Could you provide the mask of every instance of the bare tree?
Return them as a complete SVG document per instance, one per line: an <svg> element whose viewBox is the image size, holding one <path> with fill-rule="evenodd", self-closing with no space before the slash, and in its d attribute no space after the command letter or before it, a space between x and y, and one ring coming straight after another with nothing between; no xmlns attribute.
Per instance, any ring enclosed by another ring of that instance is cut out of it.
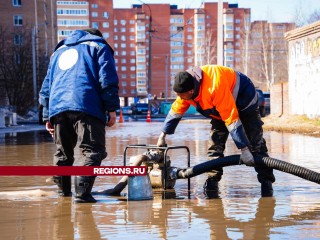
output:
<svg viewBox="0 0 320 240"><path fill-rule="evenodd" d="M256 21L251 24L251 34L249 46L249 50L250 60L249 64L250 68L248 70L250 76L257 86L269 91L273 84L279 82L286 82L288 77L288 70L287 53L288 55L287 43L284 37L284 33L294 28L295 24L285 23L269 23L266 21Z"/></svg>
<svg viewBox="0 0 320 240"><path fill-rule="evenodd" d="M10 106L13 106L18 114L23 115L34 105L33 97L32 58L31 32L26 28L17 27L13 29L9 29L0 26L0 86L4 90Z"/></svg>
<svg viewBox="0 0 320 240"><path fill-rule="evenodd" d="M320 20L320 9L315 9L310 15L304 14L306 13L302 10L304 9L303 6L304 6L302 2L301 2L299 6L296 8L294 18L295 19L294 21L297 27L301 27L312 23Z"/></svg>
<svg viewBox="0 0 320 240"><path fill-rule="evenodd" d="M317 10L314 10L312 14L307 18L307 24L311 24L312 23L320 20L320 9L315 9Z"/></svg>
<svg viewBox="0 0 320 240"><path fill-rule="evenodd" d="M206 50L205 63L208 64L216 64L217 62L217 41L216 37L214 37L213 31L212 29L208 29L208 30L206 33L206 39L205 46Z"/></svg>

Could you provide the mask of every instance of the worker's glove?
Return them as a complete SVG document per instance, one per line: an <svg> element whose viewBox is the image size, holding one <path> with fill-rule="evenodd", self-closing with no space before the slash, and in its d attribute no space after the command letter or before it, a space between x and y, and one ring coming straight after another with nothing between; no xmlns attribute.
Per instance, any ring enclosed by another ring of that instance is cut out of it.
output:
<svg viewBox="0 0 320 240"><path fill-rule="evenodd" d="M155 150L150 150L146 152L142 155L146 155L144 156L148 157L149 162L150 161L161 162L163 159L163 151Z"/></svg>
<svg viewBox="0 0 320 240"><path fill-rule="evenodd" d="M170 167L169 172L169 180L175 180L179 178L178 174L181 169L176 167Z"/></svg>
<svg viewBox="0 0 320 240"><path fill-rule="evenodd" d="M250 151L248 147L244 147L246 148L242 148L241 151L240 160L240 164L245 164L247 166L254 166L255 164L254 158Z"/></svg>
<svg viewBox="0 0 320 240"><path fill-rule="evenodd" d="M159 137L158 139L157 146L160 147L166 147L167 145L165 139L166 134L162 132Z"/></svg>

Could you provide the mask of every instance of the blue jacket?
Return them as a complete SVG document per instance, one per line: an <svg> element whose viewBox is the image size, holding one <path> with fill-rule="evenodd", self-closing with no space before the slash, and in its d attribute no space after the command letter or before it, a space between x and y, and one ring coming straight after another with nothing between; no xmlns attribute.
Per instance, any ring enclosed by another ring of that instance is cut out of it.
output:
<svg viewBox="0 0 320 240"><path fill-rule="evenodd" d="M51 57L48 70L39 94L39 102L43 107L43 119L48 120L60 113L67 111L76 111L83 112L100 119L105 122L106 120L106 111L114 111L120 108L120 103L118 93L118 77L116 71L112 48L108 45L104 39L81 30L76 30L69 36L58 44L54 52Z"/></svg>

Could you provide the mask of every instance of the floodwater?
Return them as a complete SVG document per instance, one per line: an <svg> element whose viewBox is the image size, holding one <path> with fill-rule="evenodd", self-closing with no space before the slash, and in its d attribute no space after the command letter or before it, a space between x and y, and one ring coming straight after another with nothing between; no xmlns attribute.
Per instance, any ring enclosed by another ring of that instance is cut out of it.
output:
<svg viewBox="0 0 320 240"><path fill-rule="evenodd" d="M274 198L260 198L260 186L253 168L240 165L225 168L220 187L220 199L205 199L202 193L202 187L206 178L204 174L191 179L191 194L188 198L187 180L177 180L174 190L169 190L165 193L160 190L154 190L154 200L140 201L126 201L126 188L121 197L95 196L98 202L94 204L74 204L71 198L59 198L56 194L56 186L46 180L46 176L22 176L0 177L0 229L1 239L121 239L295 239L320 239L320 185L275 169ZM25 166L51 165L55 147L49 135L44 131L31 131L29 132L0 133L0 166L14 165ZM284 133L266 132L265 136L271 157L292 163L319 172L320 138ZM104 166L122 165L125 146L132 144L155 144L162 125L160 122L125 122L108 129L106 134L108 157L103 162ZM167 143L171 146L186 146L190 149L192 166L205 160L209 127L208 121L195 122L191 121L184 121L179 124L175 135L167 136ZM122 177L118 176L99 176L96 181L93 191L101 191L112 187ZM174 166L187 167L187 154L185 149L173 149L168 152ZM239 154L230 138L226 150L226 155ZM143 153L144 149L133 149L127 152L128 156ZM76 155L81 155L77 148ZM75 165L81 165L80 161Z"/></svg>

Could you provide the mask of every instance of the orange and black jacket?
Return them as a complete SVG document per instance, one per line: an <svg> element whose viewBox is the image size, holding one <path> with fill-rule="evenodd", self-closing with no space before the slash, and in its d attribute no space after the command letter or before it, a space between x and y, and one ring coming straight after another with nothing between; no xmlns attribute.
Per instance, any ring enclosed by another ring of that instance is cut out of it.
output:
<svg viewBox="0 0 320 240"><path fill-rule="evenodd" d="M247 137L239 117L239 111L244 115L249 112L255 110L258 106L258 100L255 88L252 82L247 76L228 67L213 65L204 65L206 66L197 67L187 70L194 78L195 88L195 92L191 100L184 100L179 97L174 101L165 121L162 131L167 134L173 134L179 122L184 114L192 104L196 108L199 113L208 118L213 118L222 120L225 124L237 147L240 149L249 145L249 141Z"/></svg>

